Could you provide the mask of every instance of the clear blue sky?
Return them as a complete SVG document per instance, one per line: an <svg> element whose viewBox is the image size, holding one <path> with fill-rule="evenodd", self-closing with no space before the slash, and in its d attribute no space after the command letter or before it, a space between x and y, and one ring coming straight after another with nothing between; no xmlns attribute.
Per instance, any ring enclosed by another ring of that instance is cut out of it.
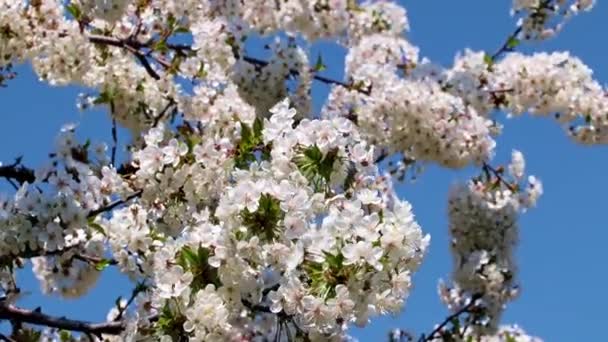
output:
<svg viewBox="0 0 608 342"><path fill-rule="evenodd" d="M512 148L520 149L526 154L529 171L544 180L545 192L537 208L521 218L521 242L517 254L520 266L519 278L523 289L521 297L509 306L503 322L518 323L531 333L550 341L601 340L603 324L608 323L605 311L608 299L604 292L608 278L608 270L603 263L608 257L608 232L605 219L608 163L606 147L583 147L572 144L553 120L524 117L505 121L505 131L498 141L497 162L507 161ZM110 127L107 116L101 112L79 113L75 106L76 95L80 90L73 87L51 88L38 82L28 66L18 67L19 76L5 89L0 89L1 110L0 129L0 160L7 164L20 154L28 165L38 165L44 161L62 124L69 122L80 122L79 136L110 141ZM353 335L363 341L385 338L388 329L396 327L411 329L417 334L430 331L433 325L443 319L447 313L436 295L438 278L448 278L451 270L451 258L449 254L446 215L446 198L449 185L458 180L466 179L472 170L456 172L429 167L416 183L399 185L399 196L412 202L419 224L433 236L430 251L415 279L415 287L403 313L396 317L376 320L364 330L353 329ZM484 0L466 1L425 0L421 1L403 1L408 11L412 30L409 36L412 42L421 48L421 54L445 65L450 65L456 52L468 47L477 50L495 51L513 29L516 21L508 15L511 0ZM574 18L557 38L541 44L526 45L523 50L568 50L585 61L594 71L601 83L608 83L608 46L604 40L608 27L608 4L600 1L592 12ZM80 300L66 301L39 295L37 282L29 270L19 273L21 288L35 292L20 303L28 307L42 306L45 312L66 315L82 319L103 320L118 295L128 296L130 284L110 267L92 292ZM339 77L342 72L343 51L327 44L313 46L311 61L322 48L324 60L329 66L328 75ZM327 90L325 86L318 86L314 93L317 107ZM3 184L0 189L11 189Z"/></svg>

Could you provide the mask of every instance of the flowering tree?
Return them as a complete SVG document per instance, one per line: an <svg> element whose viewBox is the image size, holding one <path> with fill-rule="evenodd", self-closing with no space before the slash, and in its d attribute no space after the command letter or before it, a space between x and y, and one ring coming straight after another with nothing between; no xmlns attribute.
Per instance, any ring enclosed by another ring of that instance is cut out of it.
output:
<svg viewBox="0 0 608 342"><path fill-rule="evenodd" d="M519 292L513 253L518 234L517 220L520 213L534 206L543 189L539 179L526 175L523 153L514 150L508 167L492 166L493 150L502 125L492 115L498 111L556 117L574 141L585 144L608 143L608 98L588 67L567 52L523 55L516 48L525 41L546 39L559 32L569 17L592 8L593 0L513 0L513 14L520 20L497 52L463 51L448 69L424 59L404 35L409 28L405 9L389 1L317 0L245 1L161 0L0 0L0 81L9 87L14 63L30 63L40 79L54 86L77 84L91 90L77 99L80 108L105 107L113 124L113 142L77 141L74 126L65 126L47 165L32 170L18 160L0 165L0 175L16 189L0 199L0 319L12 323L12 332L0 336L7 341L61 340L66 341L318 341L346 339L349 325L364 326L375 316L399 312L412 289L411 278L423 260L431 239L416 222L410 205L394 193L393 180L402 181L414 164L435 163L446 168L479 167L479 176L452 187L448 200L449 230L455 268L450 282L439 285L439 296L453 313L427 333L419 335L419 341L537 341L515 326L500 326L501 311ZM116 267L134 283L131 297L117 301L105 322L94 323L49 315L42 308L28 309L18 306L19 285L14 273L30 261L44 293L77 298L88 291L107 267ZM347 48L344 80L325 78L322 57L311 63L306 47L323 38ZM270 60L255 59L248 54L248 39L273 35L279 38L269 46ZM310 93L315 83L330 84L331 91L321 111L313 112ZM117 125L129 130L133 139L124 147L116 142ZM413 337L399 329L388 336L395 341Z"/></svg>

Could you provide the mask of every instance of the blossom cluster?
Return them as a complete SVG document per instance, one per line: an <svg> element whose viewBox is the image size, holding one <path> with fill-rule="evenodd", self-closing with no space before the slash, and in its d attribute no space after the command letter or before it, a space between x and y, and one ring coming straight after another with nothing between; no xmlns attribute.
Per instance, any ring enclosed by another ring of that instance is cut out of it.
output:
<svg viewBox="0 0 608 342"><path fill-rule="evenodd" d="M184 184L201 164L212 169L211 156L197 152L202 145L187 147L174 138L163 138L162 128L153 129L145 138L147 146L135 155L141 168L138 173L148 186L155 179L160 180L142 194L142 203L166 203L167 207L152 211L135 204L115 212L107 224L107 231L120 267L137 277L139 272L154 278L154 287L148 298L152 310L165 314L168 321L185 320L182 327L158 332L163 336L185 334L199 340L221 339L233 334L274 336L278 320L286 320L282 334L304 332L322 339L342 336L350 321L364 326L374 315L399 311L409 293L412 275L420 263L429 241L414 220L409 204L396 198L389 178L381 175L373 162L373 151L360 137L354 125L346 119L314 120L304 119L294 128L295 111L286 100L271 108L271 117L255 124L253 130L243 123L236 154L229 154L235 168L231 173L215 174L214 182L226 185L199 193L197 188ZM249 139L257 141L252 151L243 150ZM129 257L125 250L131 251L133 262L122 261ZM252 314L246 319L240 314L244 309ZM182 319L178 312L186 312Z"/></svg>
<svg viewBox="0 0 608 342"><path fill-rule="evenodd" d="M499 327L496 333L485 335L476 335L473 330L466 330L465 328L461 328L458 332L462 336L462 340L466 341L469 339L473 339L480 342L542 342L541 338L529 335L517 325L504 325ZM450 340L440 336L429 341L436 342L442 342Z"/></svg>
<svg viewBox="0 0 608 342"><path fill-rule="evenodd" d="M32 176L32 184L25 182L12 197L5 196L0 203L0 258L9 262L21 255L32 257L34 272L40 281L43 291L69 297L78 297L85 293L95 282L98 276L94 263L87 259L75 259L74 255L85 255L90 258L101 258L104 252L103 235L94 228L95 211L102 209L112 201L112 195L119 195L128 191L128 187L115 172L108 167L105 156L93 157L88 146L78 144L74 135L74 126L68 125L62 131L57 141L57 149L49 164L38 169ZM97 150L104 151L103 144Z"/></svg>
<svg viewBox="0 0 608 342"><path fill-rule="evenodd" d="M540 40L552 37L561 31L568 19L582 11L590 11L595 4L595 0L561 0L557 1L549 0L513 0L512 9L512 15L521 15L519 25L523 32L524 39L531 39Z"/></svg>
<svg viewBox="0 0 608 342"><path fill-rule="evenodd" d="M471 181L467 184L458 184L451 189L448 202L449 230L452 238L450 246L454 256L453 287L440 283L440 296L451 310L458 310L472 300L480 300L484 310L484 316L475 327L479 332L494 334L500 321L500 317L506 303L516 297L518 290L516 265L513 253L518 240L518 231L517 218L519 213L535 205L543 190L542 185L533 175L524 180L525 162L521 152L513 151L512 160L508 168L510 181L497 170L486 168L487 174L479 179Z"/></svg>

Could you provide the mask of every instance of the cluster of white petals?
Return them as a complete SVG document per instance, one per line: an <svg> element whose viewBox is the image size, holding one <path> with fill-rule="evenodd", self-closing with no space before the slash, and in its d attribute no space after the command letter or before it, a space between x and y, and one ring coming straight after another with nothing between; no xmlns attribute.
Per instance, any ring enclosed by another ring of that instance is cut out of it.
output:
<svg viewBox="0 0 608 342"><path fill-rule="evenodd" d="M140 166L137 178L145 181L142 203L166 203L165 207L150 210L135 204L117 211L107 223L107 230L115 256L122 271L135 276L147 275L154 277L154 288L148 300L154 312L186 313L183 331L198 340L220 340L229 336L255 334L270 336L277 333L275 324L258 325L264 322L288 318L283 334L304 331L321 339L341 337L351 321L363 326L375 315L398 312L409 294L412 275L420 263L429 242L414 220L409 204L396 198L389 178L380 175L373 161L373 151L360 137L352 122L342 118L321 121L304 119L294 128L295 111L286 99L272 108L270 118L265 120L260 135L260 155L251 155L250 164L239 164L242 156L231 154L232 165L240 166L229 173L214 172L213 187L200 184L203 189L187 185L197 173L212 172L214 165L222 165L221 151L201 153L202 144L187 148L174 138L167 138L162 127L154 129L145 137L146 147L134 155ZM251 312L247 319L241 314L244 310ZM262 306L268 311L255 311Z"/></svg>
<svg viewBox="0 0 608 342"><path fill-rule="evenodd" d="M523 179L525 163L521 152L513 151L512 160L508 168L512 182L507 182L506 178L497 173L496 178L492 177L487 180L476 180L454 186L450 191L448 205L451 241L451 247L454 257L453 287L440 283L440 296L451 310L458 310L470 301L480 301L483 306L485 319L481 320L476 328L484 333L495 333L499 323L501 314L507 302L515 298L519 291L516 277L517 269L513 253L518 240L518 215L523 211L534 206L542 193L542 184L533 176L528 176L527 183Z"/></svg>
<svg viewBox="0 0 608 342"><path fill-rule="evenodd" d="M463 336L462 338L465 342L469 339L474 339L474 341L483 342L542 342L542 339L529 335L517 325L502 325L494 334L482 335L475 335L475 332L471 330L467 330L461 331ZM431 340L433 342L446 342L450 340L442 337L438 337Z"/></svg>
<svg viewBox="0 0 608 342"><path fill-rule="evenodd" d="M87 148L76 143L73 126L65 126L57 142L57 150L50 164L39 169L32 176L32 184L25 182L13 196L3 198L0 207L0 257L10 260L19 256L31 257L40 256L33 259L34 271L45 293L56 293L69 297L79 296L86 292L95 282L99 274L88 259L74 259L75 255L85 255L90 258L100 258L104 253L103 236L93 228L90 214L111 203L111 195L124 193L129 189L113 171L105 164L103 159L87 160Z"/></svg>
<svg viewBox="0 0 608 342"><path fill-rule="evenodd" d="M595 0L513 0L511 14L521 16L519 24L522 29L523 33L525 39L546 39L552 37L563 29L565 22L571 17L582 11L590 11L595 4Z"/></svg>

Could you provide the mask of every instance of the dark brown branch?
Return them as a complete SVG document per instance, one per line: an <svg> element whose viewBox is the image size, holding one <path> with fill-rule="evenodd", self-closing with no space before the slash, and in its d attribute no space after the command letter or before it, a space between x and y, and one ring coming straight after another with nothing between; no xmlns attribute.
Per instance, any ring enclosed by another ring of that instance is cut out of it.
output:
<svg viewBox="0 0 608 342"><path fill-rule="evenodd" d="M113 143L112 149L111 152L111 165L114 166L115 164L117 147L118 143L117 132L117 125L116 120L113 116L112 121L112 127L111 132Z"/></svg>
<svg viewBox="0 0 608 342"><path fill-rule="evenodd" d="M98 336L102 334L119 335L125 328L124 322L113 322L95 323L84 321L70 319L63 317L57 317L45 314L38 310L30 310L17 307L12 305L0 304L0 319L8 320L60 329L81 332Z"/></svg>
<svg viewBox="0 0 608 342"><path fill-rule="evenodd" d="M491 57L492 62L494 62L505 53L513 51L513 48L510 47L510 43L513 39L517 39L517 38L523 29L523 27L519 26L512 34L508 36L508 37L503 44Z"/></svg>
<svg viewBox="0 0 608 342"><path fill-rule="evenodd" d="M27 167L20 164L21 158L20 156L15 163L4 166L0 166L0 178L4 178L8 180L16 181L20 184L27 182L31 184L36 181L35 173L33 169ZM128 164L124 164L116 170L119 175L127 175L131 174L138 169ZM42 182L46 182L46 180L42 180Z"/></svg>
<svg viewBox="0 0 608 342"><path fill-rule="evenodd" d="M470 302L452 314L446 317L443 322L442 322L430 333L428 335L422 334L417 342L425 342L432 341L438 333L440 333L443 328L455 319L459 318L461 314L469 313L477 304L477 300L481 298L481 295L476 294L471 297Z"/></svg>
<svg viewBox="0 0 608 342"><path fill-rule="evenodd" d="M34 171L21 165L21 157L18 157L15 162L9 165L4 166L0 166L0 176L10 181L14 180L21 184L26 183L24 182L33 183L35 180L35 176Z"/></svg>
<svg viewBox="0 0 608 342"><path fill-rule="evenodd" d="M494 62L504 54L504 53L513 51L513 48L510 46L513 39L518 39L519 36L523 29L523 26L518 26L508 37L503 44L491 57L492 62ZM546 0L539 4L537 8L531 15L537 15L541 10L546 8L550 5L553 0Z"/></svg>
<svg viewBox="0 0 608 342"><path fill-rule="evenodd" d="M59 249L52 251L45 250L41 249L30 249L29 247L22 251L16 254L11 254L5 255L0 257L0 264L8 264L13 262L17 260L17 258L27 259L32 258L43 256L49 256L58 255L63 253L69 249L76 246L70 246L72 247L67 247L63 249Z"/></svg>
<svg viewBox="0 0 608 342"><path fill-rule="evenodd" d="M106 36L98 35L88 35L89 41L94 44L105 45L117 47L125 49L133 54L138 60L146 70L149 75L156 80L160 79L160 75L156 72L148 60L146 56L140 49L146 47L145 45L137 41L132 39L126 40ZM161 64L164 64L157 61L159 60L155 60Z"/></svg>
<svg viewBox="0 0 608 342"><path fill-rule="evenodd" d="M152 127L157 127L160 122L166 115L172 107L175 111L175 107L177 104L173 98L169 98L168 101L169 101L167 104L159 114L155 117L153 122Z"/></svg>
<svg viewBox="0 0 608 342"><path fill-rule="evenodd" d="M312 78L316 80L326 84L342 86L348 89L356 90L363 93L369 95L371 90L365 89L361 89L353 84L340 81L316 74L314 74ZM243 60L247 62L255 65L261 67L267 66L269 62L263 60L248 56L244 56ZM290 73L295 76L299 75L299 71L291 69Z"/></svg>
<svg viewBox="0 0 608 342"><path fill-rule="evenodd" d="M131 294L124 307L119 307L118 309L119 311L117 315L114 319L114 321L120 321L128 308L135 300L137 296L141 293L146 291L149 287L143 282L141 282L136 285Z"/></svg>
<svg viewBox="0 0 608 342"><path fill-rule="evenodd" d="M106 45L122 48L131 52L140 62L150 76L157 80L161 78L146 58L151 55L152 50L147 53L142 52L142 48L151 49L153 41L142 43L132 37L128 39L121 39L99 35L88 35L89 41L95 44ZM358 91L368 95L371 93L370 89L363 89L352 84L319 75L315 73L313 79L327 84L340 86ZM165 43L166 47L181 56L187 55L186 52L192 52L191 46L180 44ZM254 57L244 56L242 60L260 67L268 65L268 62ZM171 68L171 63L160 57L152 57L155 61L166 69ZM291 74L296 76L300 73L296 70L290 70Z"/></svg>
<svg viewBox="0 0 608 342"><path fill-rule="evenodd" d="M94 217L101 213L110 211L116 207L125 204L133 199L137 198L142 195L140 194L144 191L140 190L126 197L127 198L117 200L103 207L90 211L87 217L90 218Z"/></svg>
<svg viewBox="0 0 608 342"><path fill-rule="evenodd" d="M497 181L498 181L503 184L510 190L514 192L517 190L515 186L506 180L502 176L502 168L498 169L495 168L489 164L485 162L484 163L482 168L484 172L490 179L491 175L495 177Z"/></svg>

